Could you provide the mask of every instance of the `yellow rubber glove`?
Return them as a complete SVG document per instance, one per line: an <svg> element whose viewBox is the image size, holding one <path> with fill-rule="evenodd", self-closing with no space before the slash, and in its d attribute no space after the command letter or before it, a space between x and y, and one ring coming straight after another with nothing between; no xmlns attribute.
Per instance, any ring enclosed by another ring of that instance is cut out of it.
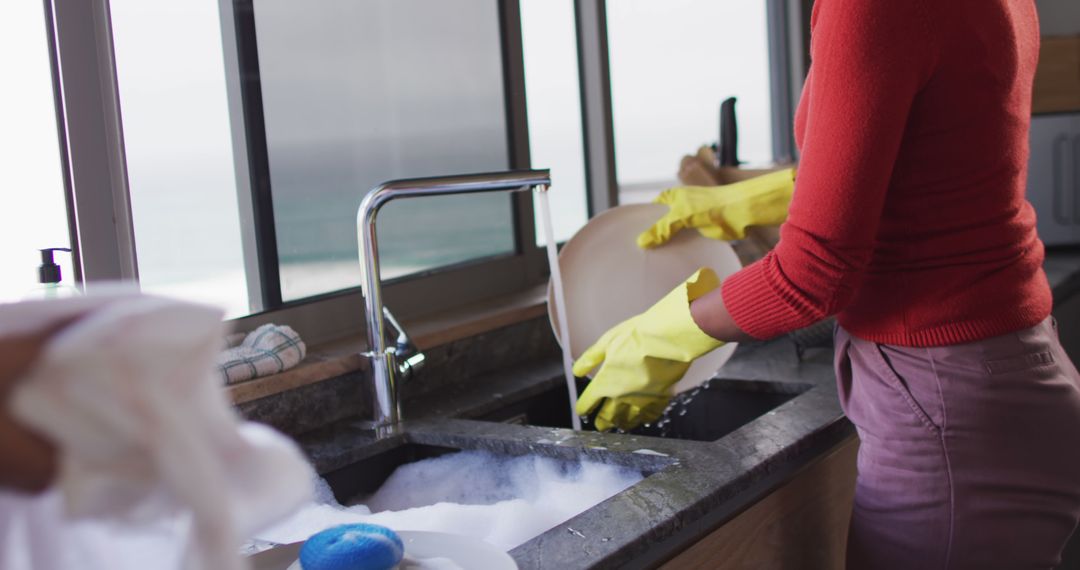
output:
<svg viewBox="0 0 1080 570"><path fill-rule="evenodd" d="M692 361L724 344L701 331L690 315L690 302L718 287L721 281L711 269L702 268L645 312L622 322L609 330L574 363L573 373L581 378L600 365L599 371L585 389L577 403L576 412L584 417L601 405L595 421L596 428L602 432L615 427L627 429L658 419L671 398L670 387L682 378Z"/></svg>
<svg viewBox="0 0 1080 570"><path fill-rule="evenodd" d="M690 186L670 188L659 195L653 202L670 206L669 212L638 237L637 243L640 248L652 248L667 242L675 233L685 228L694 228L707 237L728 241L745 238L747 226L780 225L786 218L794 187L795 169L785 169L728 185L711 187L701 186Z"/></svg>

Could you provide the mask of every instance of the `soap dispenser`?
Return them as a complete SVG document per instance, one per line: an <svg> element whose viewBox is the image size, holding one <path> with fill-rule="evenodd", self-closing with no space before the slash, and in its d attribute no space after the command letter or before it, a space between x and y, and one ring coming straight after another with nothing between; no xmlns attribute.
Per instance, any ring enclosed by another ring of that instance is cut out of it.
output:
<svg viewBox="0 0 1080 570"><path fill-rule="evenodd" d="M40 250L41 256L41 264L38 269L38 280L40 285L30 293L29 298L45 299L69 297L81 294L77 288L62 284L61 267L54 261L54 252L59 251L71 252L69 248L46 248Z"/></svg>

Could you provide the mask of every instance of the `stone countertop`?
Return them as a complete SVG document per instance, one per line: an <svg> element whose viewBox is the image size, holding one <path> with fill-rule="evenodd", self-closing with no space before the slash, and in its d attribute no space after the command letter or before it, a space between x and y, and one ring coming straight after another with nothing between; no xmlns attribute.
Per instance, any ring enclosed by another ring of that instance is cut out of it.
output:
<svg viewBox="0 0 1080 570"><path fill-rule="evenodd" d="M752 504L785 478L853 432L838 406L831 368L831 349L812 349L798 359L793 342L785 340L741 346L717 377L733 380L810 383L811 389L713 443L516 425L472 420L512 403L563 384L560 362L543 362L483 378L451 390L406 403L406 421L396 434L377 440L357 421L344 421L301 436L299 440L320 473L327 473L405 443L476 450L515 455L532 453L564 459L585 459L622 465L642 471L648 476L641 482L511 551L520 568L575 568L650 567L688 546L726 519Z"/></svg>
<svg viewBox="0 0 1080 570"><path fill-rule="evenodd" d="M405 443L518 454L534 453L564 459L583 458L637 468L647 475L643 481L510 551L521 569L558 568L649 568L663 562L765 495L805 465L853 433L839 406L831 363L832 347L813 348L799 353L791 340L785 337L771 342L743 344L716 377L726 379L808 384L812 388L713 443L516 425L471 420L564 383L559 362L540 362L492 375L405 403L408 419L394 435L377 440L356 421L342 421L298 438L319 472L324 474ZM1049 253L1046 270L1057 298L1080 282L1080 252Z"/></svg>

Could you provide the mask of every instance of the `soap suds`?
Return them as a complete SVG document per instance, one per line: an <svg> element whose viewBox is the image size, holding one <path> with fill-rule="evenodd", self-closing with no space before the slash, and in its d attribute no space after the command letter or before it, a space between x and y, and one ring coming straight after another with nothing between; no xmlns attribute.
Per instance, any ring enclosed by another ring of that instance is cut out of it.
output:
<svg viewBox="0 0 1080 570"><path fill-rule="evenodd" d="M415 559L406 556L402 561L399 570L466 570L449 558L437 558Z"/></svg>
<svg viewBox="0 0 1080 570"><path fill-rule="evenodd" d="M569 463L538 456L509 457L476 451L466 451L404 465L398 468L376 493L354 506L343 507L336 502L328 486L320 479L316 486L316 502L306 506L290 518L259 534L258 538L279 543L296 542L333 525L357 522L380 524L396 530L419 530L463 534L482 539L507 551L554 527L641 480L642 474L623 467L587 461Z"/></svg>

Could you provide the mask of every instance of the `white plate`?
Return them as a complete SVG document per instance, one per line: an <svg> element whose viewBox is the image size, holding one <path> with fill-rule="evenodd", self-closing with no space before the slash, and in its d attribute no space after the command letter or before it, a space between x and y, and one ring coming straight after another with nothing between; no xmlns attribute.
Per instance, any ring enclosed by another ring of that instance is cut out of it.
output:
<svg viewBox="0 0 1080 570"><path fill-rule="evenodd" d="M711 267L722 279L741 269L741 264L730 244L702 236L695 230L683 230L662 246L647 250L638 248L635 238L667 212L667 206L656 204L635 204L612 208L593 218L564 245L559 256L567 307L571 354L576 359L609 328L648 309L700 267ZM689 390L710 378L730 358L736 347L735 343L729 343L699 358L692 364L682 380L673 386L673 394ZM549 318L557 339L561 342L552 287L549 283L548 294Z"/></svg>
<svg viewBox="0 0 1080 570"><path fill-rule="evenodd" d="M467 570L516 570L517 566L513 559L505 552L486 542L474 537L446 533L423 531L397 531L405 546L405 552L408 557L415 559L434 558L438 557L450 559L459 566ZM297 542L278 547L255 555L250 558L253 570L301 570L298 558L303 542Z"/></svg>

